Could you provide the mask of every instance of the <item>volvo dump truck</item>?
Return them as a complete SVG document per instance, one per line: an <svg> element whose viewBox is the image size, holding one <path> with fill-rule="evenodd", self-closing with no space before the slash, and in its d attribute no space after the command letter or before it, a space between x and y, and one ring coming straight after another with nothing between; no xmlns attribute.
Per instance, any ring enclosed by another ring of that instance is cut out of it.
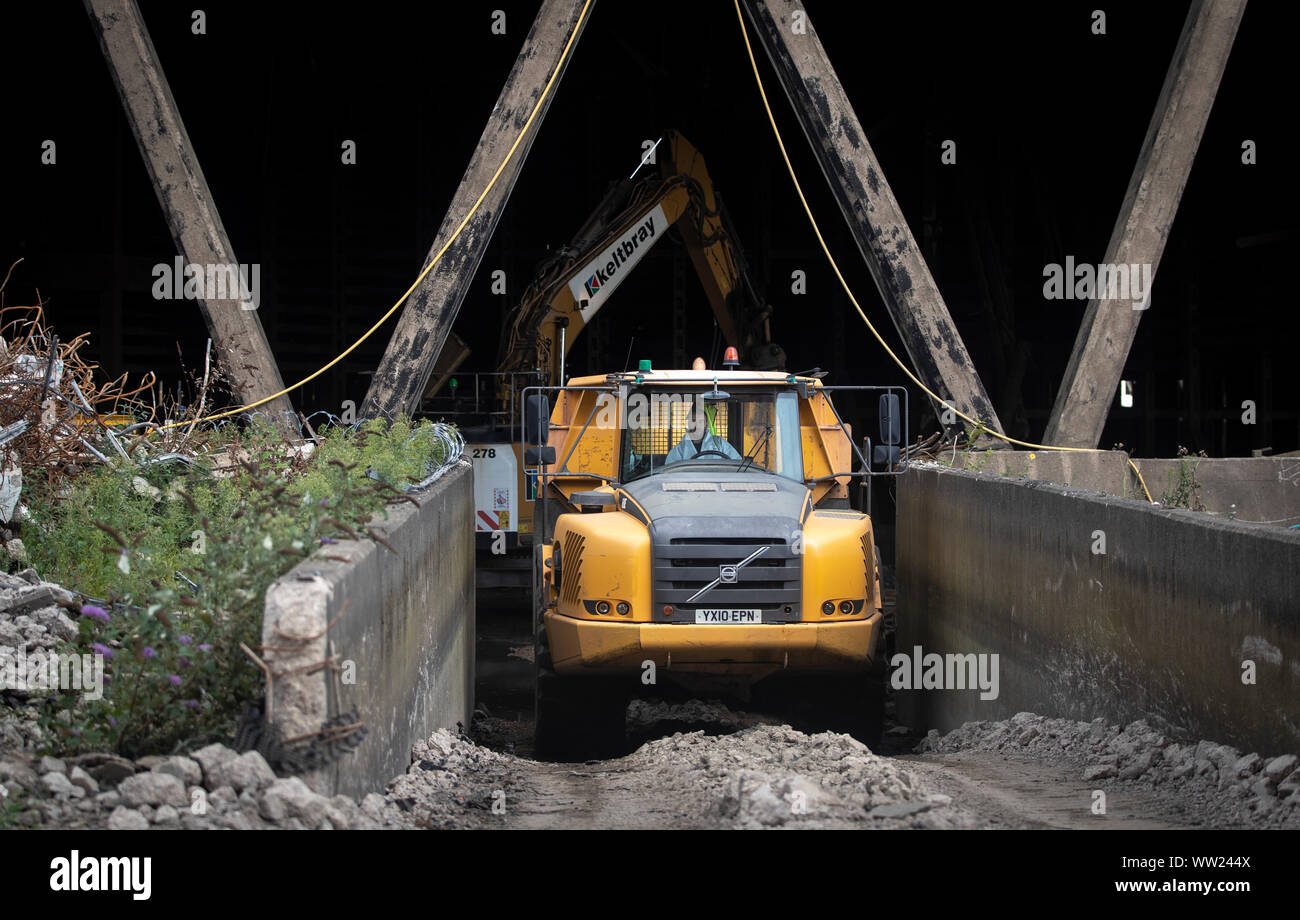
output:
<svg viewBox="0 0 1300 920"><path fill-rule="evenodd" d="M676 131L667 131L658 147L657 162L610 186L606 194L573 237L538 266L536 274L505 321L493 372L458 373L469 349L455 336L450 337L433 375L423 409L425 414L453 419L461 426L474 467L479 588L527 586L533 505L526 498L532 484L525 471L517 435L518 397L524 387L535 384L558 386L565 381L566 356L600 310L610 301L620 305L614 293L651 249L666 237L676 237L694 266L716 322L720 346L732 342L749 365L776 369L785 366L785 352L770 338L770 307L750 274L738 238L700 152Z"/></svg>
<svg viewBox="0 0 1300 920"><path fill-rule="evenodd" d="M821 710L828 728L851 732L870 745L878 742L883 711L882 610L879 567L871 519L851 506L851 483L896 473L905 436L906 392L899 387L829 387L820 374L740 370L732 348L724 369L654 370L647 361L635 372L575 378L562 388L529 388L522 403L522 440L536 485L534 579L536 746L539 756L572 759L617 754L622 750L625 712L629 698L670 682L702 694L710 687L747 693L774 682ZM833 392L878 397L881 443L858 448L831 399Z"/></svg>

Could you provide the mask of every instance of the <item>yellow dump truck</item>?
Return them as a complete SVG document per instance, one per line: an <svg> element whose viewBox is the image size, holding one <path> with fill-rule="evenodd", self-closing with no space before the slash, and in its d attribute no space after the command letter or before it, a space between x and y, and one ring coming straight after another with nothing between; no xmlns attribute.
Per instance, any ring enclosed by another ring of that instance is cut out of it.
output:
<svg viewBox="0 0 1300 920"><path fill-rule="evenodd" d="M643 360L638 371L573 379L563 388L531 388L525 395L521 424L538 537L534 552L536 747L542 757L605 756L621 748L628 699L666 683L747 691L770 680L786 680L833 717L828 727L852 732L871 745L880 735L884 675L877 650L883 628L879 566L870 517L850 507L850 485L897 469L906 416L906 393L899 387L824 387L822 375L740 370L730 348L726 369L654 370ZM832 402L832 391L878 396L882 443L859 450Z"/></svg>

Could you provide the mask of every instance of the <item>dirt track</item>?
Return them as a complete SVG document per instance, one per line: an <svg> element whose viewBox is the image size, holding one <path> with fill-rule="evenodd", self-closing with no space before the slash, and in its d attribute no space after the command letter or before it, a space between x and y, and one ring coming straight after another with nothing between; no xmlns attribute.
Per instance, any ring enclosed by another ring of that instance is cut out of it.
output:
<svg viewBox="0 0 1300 920"><path fill-rule="evenodd" d="M953 751L877 755L849 736L827 733L809 735L762 717L734 712L722 704L691 701L685 705L633 704L629 724L645 738L664 725L672 733L649 739L623 758L583 763L544 763L506 750L525 750L528 722L487 717L475 721L480 737L500 750L443 731L417 746L411 770L389 786L384 817L400 827L596 828L998 828L1145 829L1208 826L1297 826L1300 808L1273 792L1274 809L1264 809L1230 787L1210 789L1204 782L1162 782L1158 775L1124 782L1114 778L1084 780L1087 757L1022 750L997 740L1020 730L1029 719L1046 726L1057 722L1023 714L1014 722L986 723L950 737ZM1099 745L1132 735L1114 728ZM894 745L910 746L917 740L895 733ZM1066 723L1085 736L1090 723ZM1098 791L1105 793L1104 810L1098 810Z"/></svg>
<svg viewBox="0 0 1300 920"><path fill-rule="evenodd" d="M918 738L895 726L876 753L846 735L801 733L771 714L739 712L718 701L634 702L629 710L630 753L617 759L573 764L539 762L531 758L531 652L508 627L491 632L479 642L484 704L467 737L443 731L415 747L410 771L390 784L382 810L387 824L403 827L593 828L1051 828L1300 827L1300 795L1292 795L1300 773L1286 757L1262 758L1209 742L1178 744L1138 721L1126 727L1052 719L1025 713L1001 722L972 723L948 735Z"/></svg>

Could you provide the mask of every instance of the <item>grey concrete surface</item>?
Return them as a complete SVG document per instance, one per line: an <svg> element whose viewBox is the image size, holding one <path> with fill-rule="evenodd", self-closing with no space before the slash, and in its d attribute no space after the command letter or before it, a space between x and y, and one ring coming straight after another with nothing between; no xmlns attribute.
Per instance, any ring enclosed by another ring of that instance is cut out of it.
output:
<svg viewBox="0 0 1300 920"><path fill-rule="evenodd" d="M454 729L459 721L468 727L473 705L475 646L475 605L472 466L463 460L415 498L421 505L397 504L372 523L394 550L372 541L345 541L326 547L280 578L267 593L263 632L264 659L274 675L268 716L287 741L318 733L325 721L355 708L368 733L356 750L303 777L313 789L327 795L342 793L357 797L378 790L408 767L411 747L440 727ZM334 667L320 667L328 658Z"/></svg>
<svg viewBox="0 0 1300 920"><path fill-rule="evenodd" d="M1197 503L1207 514L1282 527L1300 523L1300 457L1216 458L1191 457L1168 459L1134 459L1154 501L1172 496L1184 478ZM1146 499L1123 451L1069 452L1022 450L941 451L938 460L944 465L1011 478L1039 480L1089 489L1121 497Z"/></svg>
<svg viewBox="0 0 1300 920"><path fill-rule="evenodd" d="M1156 500L1178 483L1183 468L1187 467L1199 488L1194 492L1209 513L1249 522L1264 522L1276 527L1300 523L1300 457L1261 457L1257 458L1224 458L1148 459L1135 461Z"/></svg>
<svg viewBox="0 0 1300 920"><path fill-rule="evenodd" d="M1121 451L1078 452L988 449L968 451L942 451L939 460L944 465L1013 478L1041 480L1124 496L1127 481L1132 475L1128 467L1128 455Z"/></svg>
<svg viewBox="0 0 1300 920"><path fill-rule="evenodd" d="M1170 736L1221 741L1268 754L1300 751L1300 532L1245 523L1054 484L922 464L908 470L898 487L898 649L908 652L999 655L997 699L982 701L978 691L950 689L901 692L899 717L916 728L947 730L969 720L1000 719L1025 710L1061 717L1125 722L1143 718ZM1255 683L1242 682L1253 668Z"/></svg>

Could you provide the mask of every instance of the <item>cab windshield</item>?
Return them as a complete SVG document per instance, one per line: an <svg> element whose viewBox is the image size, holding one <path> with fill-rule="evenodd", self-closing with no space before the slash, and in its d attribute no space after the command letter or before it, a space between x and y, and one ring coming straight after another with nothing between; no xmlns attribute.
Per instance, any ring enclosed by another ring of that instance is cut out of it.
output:
<svg viewBox="0 0 1300 920"><path fill-rule="evenodd" d="M800 482L803 477L797 394L790 392L733 389L719 400L717 391L634 391L628 397L624 410L620 471L625 482L664 472L708 465L769 472Z"/></svg>

